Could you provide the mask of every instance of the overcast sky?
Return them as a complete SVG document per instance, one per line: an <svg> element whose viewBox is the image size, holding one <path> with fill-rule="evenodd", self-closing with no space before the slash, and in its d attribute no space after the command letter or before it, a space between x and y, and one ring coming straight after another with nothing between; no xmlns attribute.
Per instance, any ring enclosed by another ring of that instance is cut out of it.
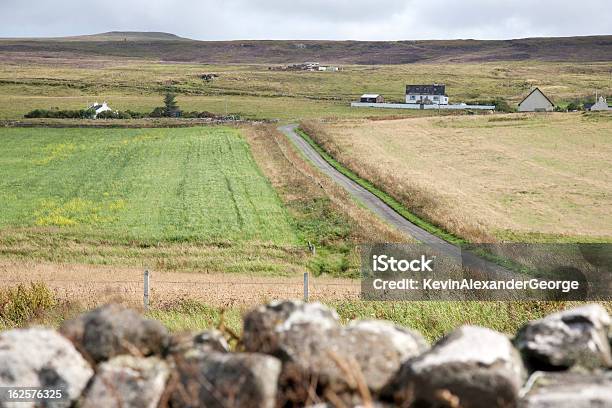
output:
<svg viewBox="0 0 612 408"><path fill-rule="evenodd" d="M502 39L541 36L562 36L612 34L612 0L344 0L89 0L0 0L0 37L59 36L89 34L110 31L162 31L202 40L251 39L345 39L368 40L436 39L474 38L479 39Z"/></svg>

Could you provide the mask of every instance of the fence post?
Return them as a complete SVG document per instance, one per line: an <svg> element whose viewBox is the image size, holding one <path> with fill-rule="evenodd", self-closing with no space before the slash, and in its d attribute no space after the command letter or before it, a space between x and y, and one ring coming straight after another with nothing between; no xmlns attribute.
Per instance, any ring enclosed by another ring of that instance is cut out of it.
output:
<svg viewBox="0 0 612 408"><path fill-rule="evenodd" d="M147 312L149 307L149 284L150 274L148 270L145 270L144 273L144 311Z"/></svg>
<svg viewBox="0 0 612 408"><path fill-rule="evenodd" d="M304 302L307 303L309 298L309 274L310 273L306 272L304 274Z"/></svg>

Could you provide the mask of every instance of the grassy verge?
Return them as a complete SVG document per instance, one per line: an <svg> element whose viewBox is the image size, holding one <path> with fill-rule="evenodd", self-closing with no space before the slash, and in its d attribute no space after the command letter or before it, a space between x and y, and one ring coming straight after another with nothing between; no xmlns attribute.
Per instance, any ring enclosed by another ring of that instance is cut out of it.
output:
<svg viewBox="0 0 612 408"><path fill-rule="evenodd" d="M538 319L554 312L581 305L573 302L369 302L356 300L351 301L323 302L330 307L336 309L343 324L356 319L378 319L387 320L399 325L419 331L430 343L437 340L461 325L476 325L486 327L510 335L514 334L527 321ZM242 328L241 318L249 309L238 307L218 308L191 301L184 301L173 305L157 309L149 313L149 316L159 320L172 331L197 331L219 326L221 323L240 335ZM610 311L612 307L609 303L602 304Z"/></svg>
<svg viewBox="0 0 612 408"><path fill-rule="evenodd" d="M402 242L402 236L371 213L357 205L347 193L333 182L319 173L296 152L288 140L273 125L263 125L247 128L244 132L256 162L273 187L289 213L293 227L304 247L309 243L315 246L317 253L308 255L308 267L316 276L325 275L340 277L359 277L360 258L357 249L357 245L372 236L378 236L391 242Z"/></svg>
<svg viewBox="0 0 612 408"><path fill-rule="evenodd" d="M0 330L4 330L8 329L36 324L49 324L55 326L66 318L71 317L75 311L80 309L76 303L68 303L59 299L54 292L41 282L33 282L28 285L22 284L11 287L0 289Z"/></svg>
<svg viewBox="0 0 612 408"><path fill-rule="evenodd" d="M557 311L582 305L578 302L454 302L447 301L415 302L376 302L356 300L322 302L337 311L342 324L357 319L382 319L419 331L432 343L461 325L479 325L511 335L528 321L538 319ZM87 309L75 300L62 300L43 283L33 283L29 285L20 285L0 291L0 330L41 324L57 328L65 320L73 317ZM161 322L172 332L195 332L213 328L223 327L240 336L242 329L242 318L251 308L246 306L229 305L224 307L214 306L187 298L179 298L171 301L153 304L146 316ZM600 303L611 313L612 302Z"/></svg>
<svg viewBox="0 0 612 408"><path fill-rule="evenodd" d="M341 164L330 155L320 146L302 129L297 129L298 134L308 142L327 162L344 175L358 184L376 196L395 211L414 224L446 241L456 245L467 244L468 241L449 232L432 223L417 216L411 212L398 201L394 198L367 180L360 177Z"/></svg>

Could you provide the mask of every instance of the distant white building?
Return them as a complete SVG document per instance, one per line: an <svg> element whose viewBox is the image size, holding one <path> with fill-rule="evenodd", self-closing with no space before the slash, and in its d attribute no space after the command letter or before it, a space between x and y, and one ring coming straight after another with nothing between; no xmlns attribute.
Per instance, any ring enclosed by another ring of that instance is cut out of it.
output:
<svg viewBox="0 0 612 408"><path fill-rule="evenodd" d="M603 96L599 96L599 97L595 103L588 109L591 111L603 111L612 110L612 108L607 104L607 100Z"/></svg>
<svg viewBox="0 0 612 408"><path fill-rule="evenodd" d="M108 106L106 101L104 101L101 105L97 102L95 102L87 108L89 109L93 109L95 112L94 118L96 118L98 114L99 114L106 111L112 111L112 109Z"/></svg>
<svg viewBox="0 0 612 408"><path fill-rule="evenodd" d="M550 112L554 110L554 105L550 99L537 87L519 103L518 108L518 112Z"/></svg>
<svg viewBox="0 0 612 408"><path fill-rule="evenodd" d="M384 103L384 98L382 95L378 94L362 94L360 98L360 103Z"/></svg>
<svg viewBox="0 0 612 408"><path fill-rule="evenodd" d="M445 93L445 84L434 84L430 85L406 85L406 104L435 105L448 105L449 99Z"/></svg>
<svg viewBox="0 0 612 408"><path fill-rule="evenodd" d="M305 62L303 65L303 69L309 71L318 71L319 69L320 64L317 62Z"/></svg>
<svg viewBox="0 0 612 408"><path fill-rule="evenodd" d="M318 69L320 71L335 72L339 71L339 67L335 66L319 66Z"/></svg>

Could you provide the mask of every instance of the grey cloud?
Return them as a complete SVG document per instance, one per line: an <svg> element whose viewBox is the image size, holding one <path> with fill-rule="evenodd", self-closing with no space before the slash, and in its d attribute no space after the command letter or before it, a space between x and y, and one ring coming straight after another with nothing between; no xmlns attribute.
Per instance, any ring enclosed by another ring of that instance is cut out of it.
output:
<svg viewBox="0 0 612 408"><path fill-rule="evenodd" d="M231 3L240 4L256 14L280 15L292 18L305 18L310 19L315 23L319 21L341 22L339 23L354 22L379 21L404 11L408 6L409 2L402 0L337 0L333 1L327 0L251 0L247 4L240 0L232 0Z"/></svg>
<svg viewBox="0 0 612 408"><path fill-rule="evenodd" d="M470 38L517 38L533 36L562 36L600 34L612 34L612 3L608 0L590 0L586 2L571 0L509 0L501 1L479 0L249 0L107 0L103 2L84 2L80 0L32 0L27 2L20 0L0 0L0 36L53 36L85 34L115 30L164 31L202 40L241 39L357 39L364 40Z"/></svg>

